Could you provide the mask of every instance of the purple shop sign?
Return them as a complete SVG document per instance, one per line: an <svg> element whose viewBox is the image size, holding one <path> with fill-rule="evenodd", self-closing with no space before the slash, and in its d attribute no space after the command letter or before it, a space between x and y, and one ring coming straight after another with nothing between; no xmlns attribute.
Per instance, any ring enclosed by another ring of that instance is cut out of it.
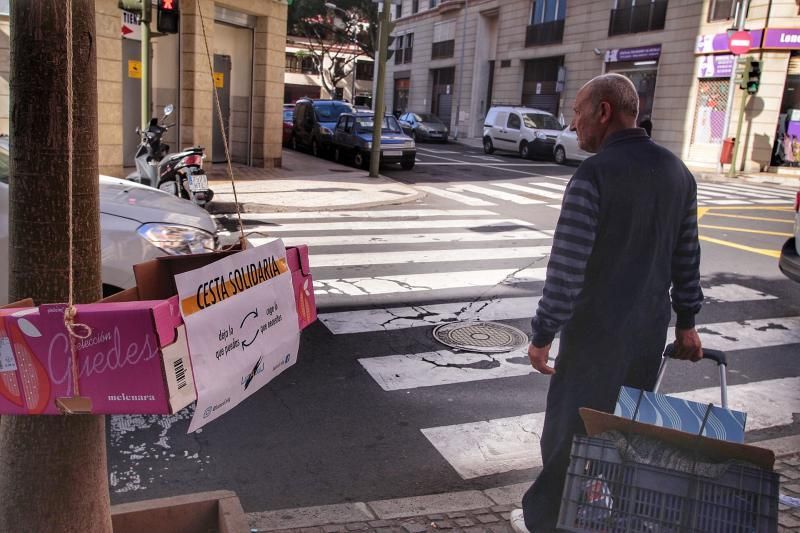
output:
<svg viewBox="0 0 800 533"><path fill-rule="evenodd" d="M735 55L727 54L725 55L704 55L699 58L698 74L698 78L726 78L730 77L736 63Z"/></svg>
<svg viewBox="0 0 800 533"><path fill-rule="evenodd" d="M765 33L763 44L763 48L778 49L800 49L800 29L768 28Z"/></svg>
<svg viewBox="0 0 800 533"><path fill-rule="evenodd" d="M661 44L629 48L613 49L607 50L605 54L605 63L628 61L652 60L660 58Z"/></svg>
<svg viewBox="0 0 800 533"><path fill-rule="evenodd" d="M712 35L699 35L696 41L695 54L707 54L723 52L729 54L729 38L727 33L720 33ZM751 36L754 49L760 48L763 30L749 30Z"/></svg>

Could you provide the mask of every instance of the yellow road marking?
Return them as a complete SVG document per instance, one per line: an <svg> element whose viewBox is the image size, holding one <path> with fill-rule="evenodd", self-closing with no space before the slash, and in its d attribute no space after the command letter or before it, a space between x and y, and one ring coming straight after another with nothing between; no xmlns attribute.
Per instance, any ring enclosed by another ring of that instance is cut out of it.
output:
<svg viewBox="0 0 800 533"><path fill-rule="evenodd" d="M725 214L712 212L709 216L734 218L738 219L747 220L762 221L783 223L792 224L795 222L789 219L778 219L762 217L753 217L741 215Z"/></svg>
<svg viewBox="0 0 800 533"><path fill-rule="evenodd" d="M795 210L791 207L775 206L768 206L717 206L702 208L698 209L703 209L726 210L756 210L779 211L789 211L793 212ZM787 204L791 202L787 200Z"/></svg>
<svg viewBox="0 0 800 533"><path fill-rule="evenodd" d="M707 213L712 209L709 207L698 207L698 213L697 217L698 221Z"/></svg>
<svg viewBox="0 0 800 533"><path fill-rule="evenodd" d="M718 239L703 236L699 236L700 240L733 248L745 251L768 256L774 258L780 258L780 251L752 247Z"/></svg>
<svg viewBox="0 0 800 533"><path fill-rule="evenodd" d="M794 235L790 233L774 232L768 231L747 229L723 226L709 225L699 225L698 228L721 230L744 233L749 233L767 235L785 237L791 237Z"/></svg>

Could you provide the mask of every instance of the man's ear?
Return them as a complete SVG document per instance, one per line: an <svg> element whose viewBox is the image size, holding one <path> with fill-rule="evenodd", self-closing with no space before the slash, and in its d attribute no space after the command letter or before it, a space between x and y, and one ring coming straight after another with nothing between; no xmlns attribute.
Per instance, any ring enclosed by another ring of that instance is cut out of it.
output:
<svg viewBox="0 0 800 533"><path fill-rule="evenodd" d="M612 117L612 108L610 103L606 101L601 101L599 105L599 118L601 123L607 123L611 121Z"/></svg>

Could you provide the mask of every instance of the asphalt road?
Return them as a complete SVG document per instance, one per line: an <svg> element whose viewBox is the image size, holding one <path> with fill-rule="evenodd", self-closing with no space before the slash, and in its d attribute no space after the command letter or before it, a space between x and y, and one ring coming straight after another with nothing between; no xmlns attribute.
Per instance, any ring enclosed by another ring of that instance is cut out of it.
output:
<svg viewBox="0 0 800 533"><path fill-rule="evenodd" d="M529 333L564 186L575 168L544 161L522 161L516 154L486 156L479 150L452 145L421 145L415 170L385 169L383 173L429 193L418 203L347 213L305 213L298 216L250 215L250 230L266 227L290 244L309 242L320 320L303 333L299 362L231 412L194 434L186 435L191 410L171 417L112 417L109 426L109 465L113 503L205 490L236 490L247 512L399 497L496 486L533 480L537 471L538 439L549 378L532 372L522 351L491 355L457 352L435 341L431 333L435 325L461 319L495 320ZM732 407L748 410L748 441L800 433L800 305L798 286L778 272L776 254L791 231L793 190L765 185L701 183L702 281L708 300L697 320L704 343L730 352L729 393ZM716 398L717 370L711 362L671 365L662 390L687 393L702 401Z"/></svg>

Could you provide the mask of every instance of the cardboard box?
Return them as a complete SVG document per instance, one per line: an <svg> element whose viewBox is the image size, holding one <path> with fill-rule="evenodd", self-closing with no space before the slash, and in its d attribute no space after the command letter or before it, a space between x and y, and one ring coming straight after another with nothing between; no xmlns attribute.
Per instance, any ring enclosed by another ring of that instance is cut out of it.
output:
<svg viewBox="0 0 800 533"><path fill-rule="evenodd" d="M580 415L583 420L588 435L595 436L610 430L615 430L625 433L632 433L657 438L670 445L690 451L696 451L710 458L721 461L735 459L749 462L769 470L773 469L775 457L774 453L770 450L750 445L729 442L697 435L693 435L682 431L639 422L587 408L580 408Z"/></svg>
<svg viewBox="0 0 800 533"><path fill-rule="evenodd" d="M97 414L166 414L178 411L196 399L185 333L176 298L167 300L85 304L77 305L76 322L90 326L92 332L86 339L77 339L78 367L80 395L91 399L91 412ZM49 304L36 307L7 307L0 310L0 414L62 414L55 400L72 396L74 390L70 342L64 322L65 304Z"/></svg>

